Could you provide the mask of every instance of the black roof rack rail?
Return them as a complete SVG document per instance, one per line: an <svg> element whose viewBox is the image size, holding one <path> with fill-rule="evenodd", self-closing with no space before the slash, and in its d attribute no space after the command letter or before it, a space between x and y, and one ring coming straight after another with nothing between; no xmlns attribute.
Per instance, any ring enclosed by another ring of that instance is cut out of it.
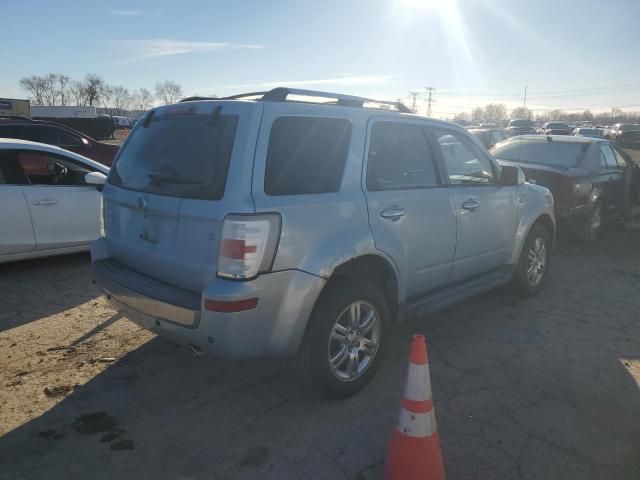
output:
<svg viewBox="0 0 640 480"><path fill-rule="evenodd" d="M379 100L361 97L321 91L317 91L301 89L295 89L284 87L278 87L267 91L252 92L218 98L212 97L203 97L197 96L185 98L180 102L203 100L236 100L245 98L256 97L257 101L286 102L289 95L312 97L313 98L326 98L335 100L336 101L322 104L333 105L350 107L363 108L365 103L369 103L392 106L399 112L404 113L413 113L410 109L401 102L384 100Z"/></svg>
<svg viewBox="0 0 640 480"><path fill-rule="evenodd" d="M335 99L336 101L335 105L341 106L356 107L362 108L365 103L371 103L383 105L388 105L396 108L399 112L406 113L413 113L410 109L400 102L374 99L363 97L334 93L322 91L317 91L301 89L295 89L284 87L277 87L265 93L261 100L266 101L286 101L288 95L315 97Z"/></svg>

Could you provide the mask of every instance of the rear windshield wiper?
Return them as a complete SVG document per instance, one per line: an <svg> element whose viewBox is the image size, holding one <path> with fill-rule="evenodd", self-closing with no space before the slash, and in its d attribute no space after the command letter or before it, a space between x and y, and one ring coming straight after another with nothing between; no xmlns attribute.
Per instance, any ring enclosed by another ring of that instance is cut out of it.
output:
<svg viewBox="0 0 640 480"><path fill-rule="evenodd" d="M152 184L171 183L177 184L181 184L202 185L203 183L199 181L184 178L177 175L157 172L153 172L148 174L149 179L150 179Z"/></svg>

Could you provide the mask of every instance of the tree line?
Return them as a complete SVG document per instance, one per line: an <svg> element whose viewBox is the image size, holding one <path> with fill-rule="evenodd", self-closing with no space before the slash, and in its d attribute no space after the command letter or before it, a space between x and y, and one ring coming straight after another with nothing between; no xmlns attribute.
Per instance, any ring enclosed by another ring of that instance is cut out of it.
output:
<svg viewBox="0 0 640 480"><path fill-rule="evenodd" d="M636 112L624 112L618 108L612 108L611 111L594 114L591 110L585 110L582 112L570 112L560 109L555 109L536 113L525 107L518 107L511 110L510 115L506 106L500 103L491 103L483 107L476 107L470 112L460 112L453 118L453 122L478 124L483 123L502 123L509 119L520 119L533 120L541 122L558 121L592 121L601 124L611 124L625 122L632 123L636 123L640 122L640 113Z"/></svg>
<svg viewBox="0 0 640 480"><path fill-rule="evenodd" d="M131 111L143 112L158 103L165 104L175 103L183 97L182 85L170 80L155 83L154 93L146 87L132 90L120 85L109 85L97 74L88 73L82 80L73 80L69 76L59 73L49 73L44 75L33 75L22 78L19 82L20 87L27 92L33 105L56 106L95 106L104 108L105 114L118 115Z"/></svg>

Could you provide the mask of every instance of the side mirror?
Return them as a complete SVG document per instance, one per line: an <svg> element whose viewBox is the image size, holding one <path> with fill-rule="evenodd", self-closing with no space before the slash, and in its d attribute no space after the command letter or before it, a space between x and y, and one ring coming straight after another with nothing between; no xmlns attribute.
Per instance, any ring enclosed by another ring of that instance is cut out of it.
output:
<svg viewBox="0 0 640 480"><path fill-rule="evenodd" d="M501 170L500 181L500 186L514 186L524 184L526 181L526 177L524 173L520 167L511 165L503 165Z"/></svg>
<svg viewBox="0 0 640 480"><path fill-rule="evenodd" d="M98 191L102 191L104 185L107 177L103 173L95 171L97 172L91 172L86 174L84 178L86 184L90 185L94 185L97 187Z"/></svg>

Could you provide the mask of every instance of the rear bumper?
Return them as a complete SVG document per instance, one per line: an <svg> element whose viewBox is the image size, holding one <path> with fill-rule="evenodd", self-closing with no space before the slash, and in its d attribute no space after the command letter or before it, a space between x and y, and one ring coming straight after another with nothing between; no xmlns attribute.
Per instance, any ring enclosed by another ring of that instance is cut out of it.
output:
<svg viewBox="0 0 640 480"><path fill-rule="evenodd" d="M157 281L131 272L129 268L120 269L118 263L108 258L96 258L92 247L94 279L116 309L123 312L129 319L160 336L183 345L194 345L203 351L215 356L230 358L249 358L293 355L298 348L314 305L326 281L322 278L297 270L290 270L264 274L251 281L235 281L216 278L199 294L189 292L164 284L161 289ZM250 310L231 313L211 312L204 307L207 300L228 301L245 300L258 297L257 306ZM151 291L147 288L152 284L159 288ZM145 285L140 276L149 280Z"/></svg>

